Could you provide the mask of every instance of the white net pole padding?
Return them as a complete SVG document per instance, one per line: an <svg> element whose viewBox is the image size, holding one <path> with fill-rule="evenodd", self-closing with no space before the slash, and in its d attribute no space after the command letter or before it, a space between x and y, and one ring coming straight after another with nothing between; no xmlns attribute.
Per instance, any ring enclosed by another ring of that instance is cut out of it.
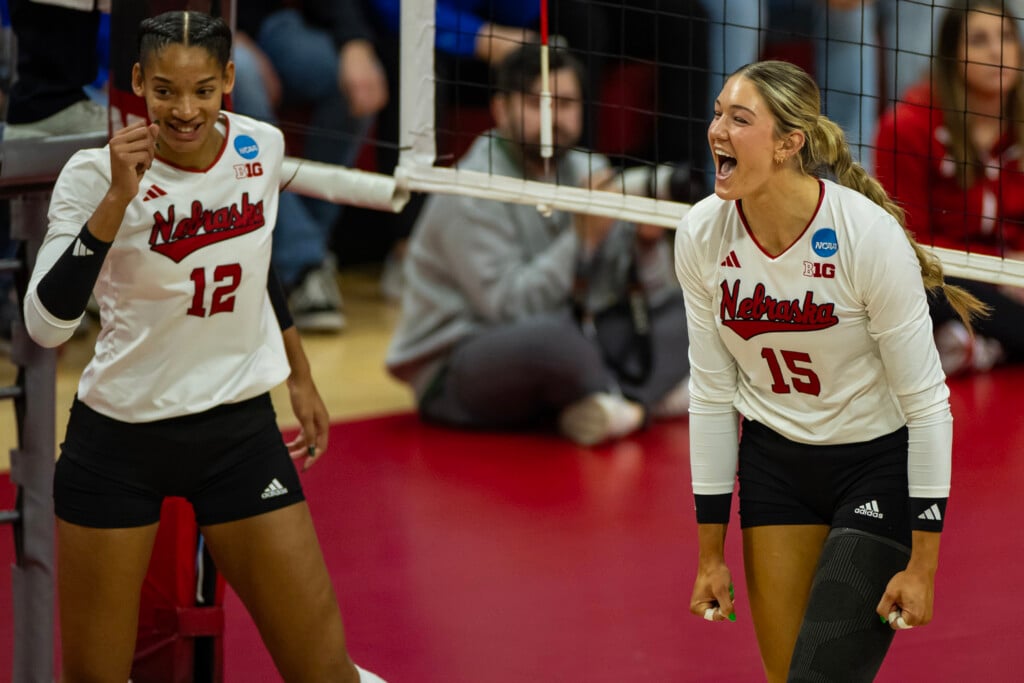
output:
<svg viewBox="0 0 1024 683"><path fill-rule="evenodd" d="M434 49L435 35L435 0L402 0L400 10L400 124L399 141L400 149L399 166L432 167L436 159L436 146Z"/></svg>
<svg viewBox="0 0 1024 683"><path fill-rule="evenodd" d="M400 212L410 198L408 188L399 186L394 176L352 169L343 166L318 162L286 156L282 167L283 189L326 201L384 211Z"/></svg>

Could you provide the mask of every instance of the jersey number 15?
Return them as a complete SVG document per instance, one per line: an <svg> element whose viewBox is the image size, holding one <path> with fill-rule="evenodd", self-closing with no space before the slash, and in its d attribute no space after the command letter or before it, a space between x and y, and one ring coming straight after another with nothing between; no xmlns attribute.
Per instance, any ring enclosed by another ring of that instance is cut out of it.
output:
<svg viewBox="0 0 1024 683"><path fill-rule="evenodd" d="M812 361L808 353L784 350L777 351L771 348L766 347L761 350L761 355L768 364L773 380L771 388L774 393L781 394L790 393L794 388L797 392L816 396L820 394L821 386L820 380L812 368L807 366ZM779 361L780 355L788 374L788 380Z"/></svg>

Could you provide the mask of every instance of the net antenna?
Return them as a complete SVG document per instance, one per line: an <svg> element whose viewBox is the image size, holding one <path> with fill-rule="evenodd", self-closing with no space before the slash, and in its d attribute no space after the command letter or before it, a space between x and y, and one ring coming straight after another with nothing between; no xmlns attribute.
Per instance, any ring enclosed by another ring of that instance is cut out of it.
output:
<svg viewBox="0 0 1024 683"><path fill-rule="evenodd" d="M540 46L541 68L540 117L540 153L544 163L545 177L550 174L550 161L553 155L553 137L552 102L550 86L550 79L548 17L548 0L540 0Z"/></svg>
<svg viewBox="0 0 1024 683"><path fill-rule="evenodd" d="M540 153L544 166L544 174L546 178L550 176L550 164L553 153L553 129L552 100L550 86L550 70L548 36L548 5L547 0L540 0L540 46L541 68L540 117ZM550 216L553 212L550 205L540 202L537 206L538 211L545 216Z"/></svg>

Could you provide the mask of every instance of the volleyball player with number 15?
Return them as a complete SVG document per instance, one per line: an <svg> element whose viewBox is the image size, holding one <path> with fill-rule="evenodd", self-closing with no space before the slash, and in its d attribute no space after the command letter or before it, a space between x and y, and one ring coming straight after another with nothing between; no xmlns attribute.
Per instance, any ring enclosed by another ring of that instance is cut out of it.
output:
<svg viewBox="0 0 1024 683"><path fill-rule="evenodd" d="M902 227L903 214L865 170L854 164L840 127L820 114L820 93L809 75L790 63L769 61L749 64L730 76L718 97L707 137L716 163L715 194L694 205L676 233L676 267L687 304L691 373L690 452L699 541L698 569L690 607L694 614L717 623L735 618L731 575L725 558L724 543L737 471L746 585L763 664L769 681L871 681L878 670L896 630L927 624L931 619L939 543L950 485L952 424L946 384L932 336L926 291L942 291L966 322L984 307L968 294L944 283L940 263L920 248Z"/></svg>

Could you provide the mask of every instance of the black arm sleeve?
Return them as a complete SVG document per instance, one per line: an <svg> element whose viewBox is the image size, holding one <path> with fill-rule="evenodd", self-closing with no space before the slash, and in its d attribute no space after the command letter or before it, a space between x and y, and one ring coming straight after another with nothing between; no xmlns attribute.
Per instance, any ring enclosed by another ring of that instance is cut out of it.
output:
<svg viewBox="0 0 1024 683"><path fill-rule="evenodd" d="M910 497L909 502L912 529L922 531L941 532L943 528L948 498L918 498Z"/></svg>
<svg viewBox="0 0 1024 683"><path fill-rule="evenodd" d="M286 330L293 326L293 320L288 307L287 300L283 288L272 266L268 271L267 286L268 292L279 326L282 331Z"/></svg>
<svg viewBox="0 0 1024 683"><path fill-rule="evenodd" d="M79 234L67 249L40 281L37 287L38 300L50 314L61 320L74 320L80 318L84 312L90 296L111 243L99 240L89 232L85 224Z"/></svg>
<svg viewBox="0 0 1024 683"><path fill-rule="evenodd" d="M712 495L703 495L694 494L697 520L698 524L725 524L729 522L732 498L732 493Z"/></svg>

